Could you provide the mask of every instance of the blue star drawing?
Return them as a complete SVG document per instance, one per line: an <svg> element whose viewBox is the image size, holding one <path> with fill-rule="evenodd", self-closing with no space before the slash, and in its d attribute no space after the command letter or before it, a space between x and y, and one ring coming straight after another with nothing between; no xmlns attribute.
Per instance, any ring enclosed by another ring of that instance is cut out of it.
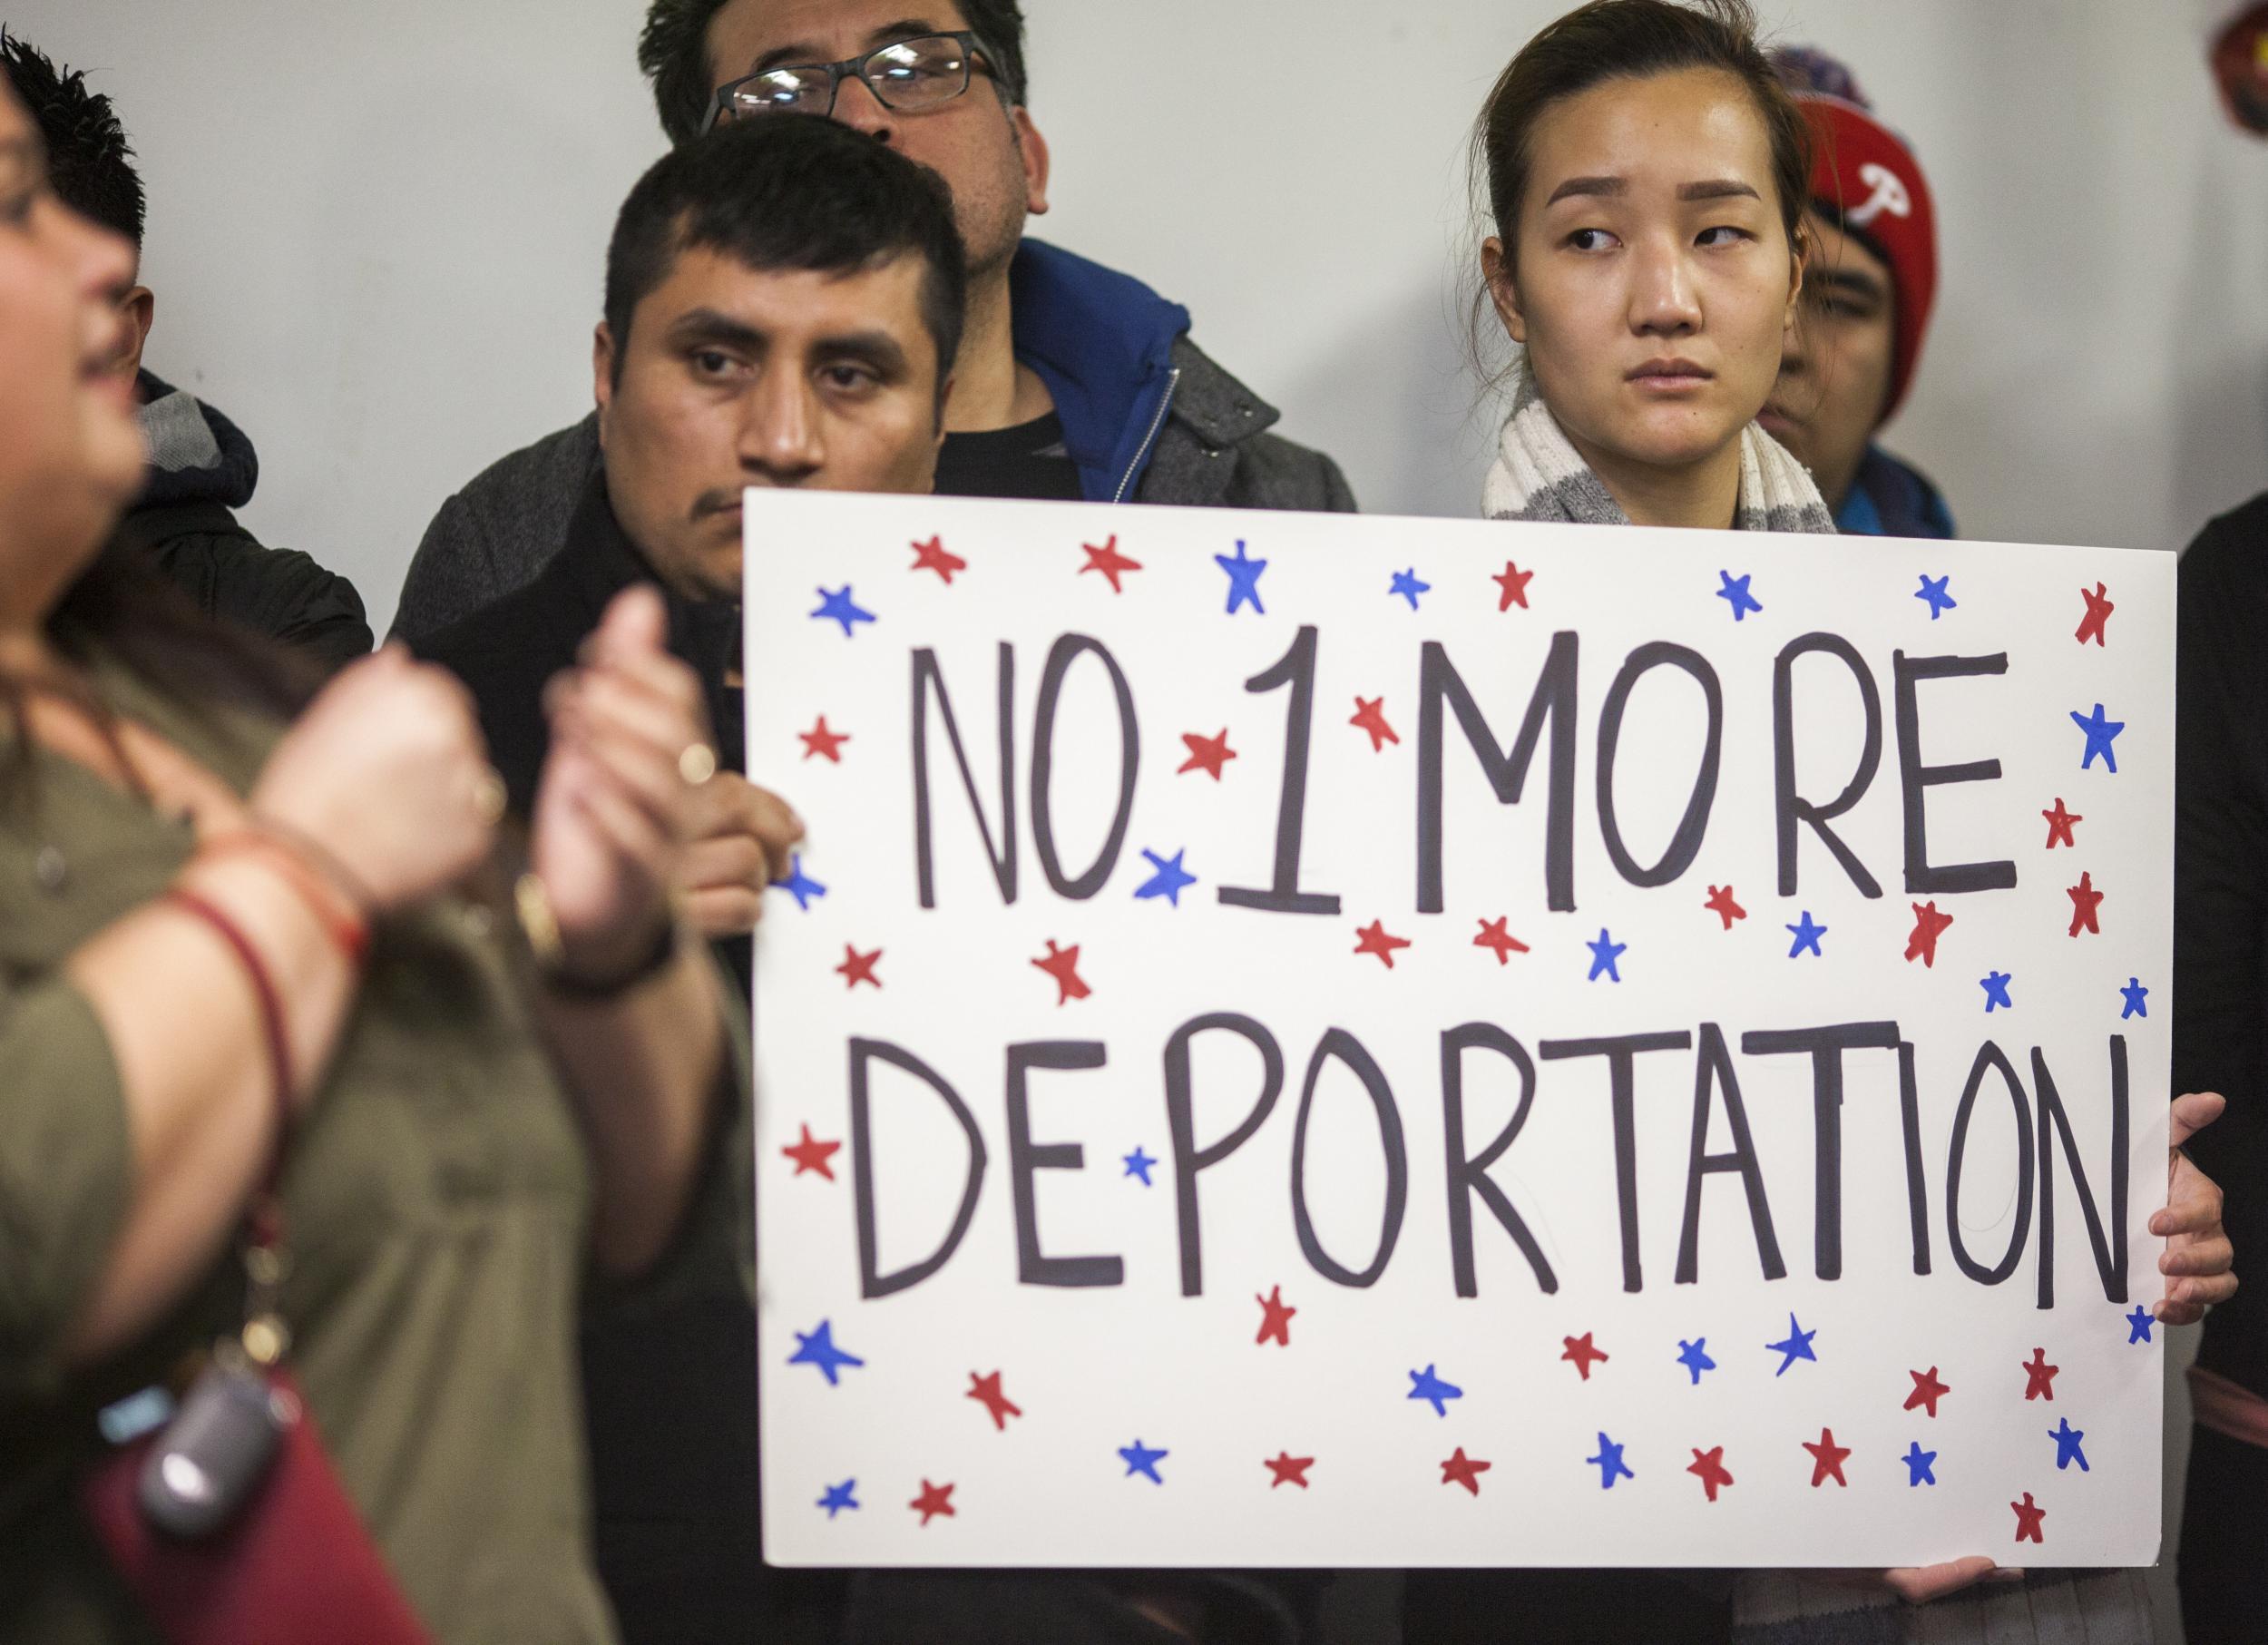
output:
<svg viewBox="0 0 2268 1645"><path fill-rule="evenodd" d="M791 856L791 872L789 877L774 883L775 887L787 891L797 903L799 909L807 911L813 903L827 895L827 888L804 873L800 855Z"/></svg>
<svg viewBox="0 0 2268 1645"><path fill-rule="evenodd" d="M2155 1319L2146 1307L2138 1304L2133 1312L2123 1317L2129 1327L2129 1346L2152 1343Z"/></svg>
<svg viewBox="0 0 2268 1645"><path fill-rule="evenodd" d="M1178 896L1184 889L1198 883L1197 878L1184 870L1183 865L1186 850L1177 852L1169 861L1155 853L1145 849L1141 854L1153 867L1155 873L1135 894L1137 900L1166 899L1175 909L1178 908Z"/></svg>
<svg viewBox="0 0 2268 1645"><path fill-rule="evenodd" d="M1618 1478L1634 1479L1636 1475L1624 1460L1624 1446L1610 1440L1602 1431L1598 1435L1599 1454L1588 1460L1589 1464L1601 1468L1601 1489L1612 1490Z"/></svg>
<svg viewBox="0 0 2268 1645"><path fill-rule="evenodd" d="M1269 562L1247 558L1246 540L1238 539L1236 558L1216 555L1216 562L1231 580L1227 609L1227 614L1234 615L1247 602L1256 613L1266 615L1258 590L1258 581Z"/></svg>
<svg viewBox="0 0 2268 1645"><path fill-rule="evenodd" d="M1987 996L1986 1011L1989 1015L1998 1009L2013 1009L2013 1003L2009 991L2013 977L2009 974L1996 971L1980 982L1980 985L1985 990Z"/></svg>
<svg viewBox="0 0 2268 1645"><path fill-rule="evenodd" d="M1736 579L1727 571L1719 571L1723 585L1716 596L1727 601L1736 622L1743 621L1751 612L1761 613L1764 608L1750 592L1751 574L1745 574Z"/></svg>
<svg viewBox="0 0 2268 1645"><path fill-rule="evenodd" d="M1153 1186L1149 1171L1159 1162L1147 1155L1139 1145L1132 1153L1124 1157L1125 1177L1139 1179L1144 1187Z"/></svg>
<svg viewBox="0 0 2268 1645"><path fill-rule="evenodd" d="M816 1505L825 1510L831 1521L841 1510L857 1511L861 1505L855 1498L855 1479L850 1479L840 1484L826 1487L825 1493Z"/></svg>
<svg viewBox="0 0 2268 1645"><path fill-rule="evenodd" d="M1616 984L1620 984L1618 960L1627 950L1628 945L1614 944L1608 930L1602 928L1600 938L1596 942L1586 945L1594 955L1587 981L1595 982L1604 975Z"/></svg>
<svg viewBox="0 0 2268 1645"><path fill-rule="evenodd" d="M1690 1372L1693 1385L1697 1386L1704 1372L1717 1368L1716 1363L1706 1352L1706 1337L1689 1342L1681 1340L1678 1359Z"/></svg>
<svg viewBox="0 0 2268 1645"><path fill-rule="evenodd" d="M2116 774L2117 769L2113 744L2116 739L2125 729L2125 722L2108 720L2105 716L2104 706L2098 702L2094 707L2092 716L2083 716L2075 711L2069 717L2086 736L2086 744L2081 770L2088 769L2099 755L2111 774Z"/></svg>
<svg viewBox="0 0 2268 1645"><path fill-rule="evenodd" d="M1413 1371L1408 1374L1413 1386L1406 1398L1432 1403L1439 1416L1446 1417L1446 1402L1464 1397L1461 1388L1440 1378L1433 1365L1429 1364L1422 1372Z"/></svg>
<svg viewBox="0 0 2268 1645"><path fill-rule="evenodd" d="M819 1369L830 1386L839 1386L839 1369L846 1366L863 1367L865 1362L836 1346L833 1341L831 1321L822 1320L813 1333L794 1332L799 1346L787 1362L791 1365L808 1364Z"/></svg>
<svg viewBox="0 0 2268 1645"><path fill-rule="evenodd" d="M1421 581L1413 568L1394 575L1390 592L1391 596L1405 598L1413 612L1419 610L1421 595L1430 592L1432 586Z"/></svg>
<svg viewBox="0 0 2268 1645"><path fill-rule="evenodd" d="M2132 978L2127 985L2120 990L2124 1002L2121 1016L2121 1021L2136 1017L2148 1017L2146 1001L2150 990L2139 984L2138 978Z"/></svg>
<svg viewBox="0 0 2268 1645"><path fill-rule="evenodd" d="M1819 941L1827 932L1828 928L1815 924L1809 911L1805 909L1802 914L1800 925L1784 926L1795 939L1788 958L1798 958L1807 950L1815 957L1824 957Z"/></svg>
<svg viewBox="0 0 2268 1645"><path fill-rule="evenodd" d="M1170 1454L1167 1450L1147 1448L1138 1437L1130 1446L1118 1448L1118 1454L1126 1464L1126 1478L1132 1478L1139 1474L1147 1477L1154 1483L1163 1484L1162 1476L1157 1472L1157 1464Z"/></svg>
<svg viewBox="0 0 2268 1645"><path fill-rule="evenodd" d="M2075 1461L2082 1472L2092 1472L2081 1446L2085 1432L2073 1429L2066 1418L2059 1420L2058 1429L2048 1432L2048 1436L2055 1441L2058 1448L2057 1464L2058 1471L2066 1471Z"/></svg>
<svg viewBox="0 0 2268 1645"><path fill-rule="evenodd" d="M1902 1459L1910 1470L1910 1489L1926 1484L1933 1486L1937 1483L1932 1469L1939 1453L1923 1451L1917 1441L1911 1444L1909 1451Z"/></svg>
<svg viewBox="0 0 2268 1645"><path fill-rule="evenodd" d="M1794 1315L1790 1313L1790 1337L1782 1342L1765 1345L1768 1351L1779 1353L1784 1356L1783 1365L1775 1371L1775 1377L1784 1375L1798 1359L1817 1362L1817 1356L1811 1345L1818 1331L1803 1331Z"/></svg>
<svg viewBox="0 0 2268 1645"><path fill-rule="evenodd" d="M823 602L821 608L810 614L813 621L832 621L840 623L846 638L855 636L855 625L862 622L873 625L877 620L875 615L858 607L854 601L852 586L846 584L842 590L832 592L822 588L816 591Z"/></svg>
<svg viewBox="0 0 2268 1645"><path fill-rule="evenodd" d="M1949 590L1950 574L1934 579L1923 574L1921 578L1921 588L1914 597L1930 604L1931 620L1938 621L1946 610L1958 609L1957 602L1950 597Z"/></svg>

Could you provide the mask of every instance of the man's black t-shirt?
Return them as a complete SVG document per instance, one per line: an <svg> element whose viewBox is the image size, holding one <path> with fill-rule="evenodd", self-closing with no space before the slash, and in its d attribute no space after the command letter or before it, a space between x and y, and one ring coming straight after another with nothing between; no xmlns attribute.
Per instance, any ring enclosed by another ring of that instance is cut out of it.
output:
<svg viewBox="0 0 2268 1645"><path fill-rule="evenodd" d="M1084 494L1078 469L1065 446L1062 424L1051 411L1037 420L999 430L948 435L940 452L934 488L937 494L1033 500L1081 500Z"/></svg>

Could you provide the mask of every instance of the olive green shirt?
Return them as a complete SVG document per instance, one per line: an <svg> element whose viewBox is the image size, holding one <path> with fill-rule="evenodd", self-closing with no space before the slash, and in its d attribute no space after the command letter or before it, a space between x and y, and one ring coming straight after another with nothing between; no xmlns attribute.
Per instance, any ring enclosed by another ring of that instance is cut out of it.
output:
<svg viewBox="0 0 2268 1645"><path fill-rule="evenodd" d="M593 1180L574 1103L539 1046L520 982L521 959L482 908L449 902L380 928L360 996L312 1109L293 1138L281 1184L295 1267L283 1296L298 1379L336 1468L407 1597L439 1641L599 1645L616 1632L588 1553L588 1494L574 1339L591 1279L585 1263ZM126 1209L133 1169L120 1078L100 1022L61 968L85 940L161 892L192 851L191 834L64 759L37 755L29 798L0 805L0 1640L60 1645L152 1638L77 1512L75 1483L101 1453L88 1416L241 1320L242 1284L233 1249L219 1256L207 1283L120 1364L70 1373L58 1344L96 1283ZM228 732L185 716L114 673L103 681L114 704L245 791L276 732L246 720ZM669 1267L730 1269L736 1172L713 1168Z"/></svg>

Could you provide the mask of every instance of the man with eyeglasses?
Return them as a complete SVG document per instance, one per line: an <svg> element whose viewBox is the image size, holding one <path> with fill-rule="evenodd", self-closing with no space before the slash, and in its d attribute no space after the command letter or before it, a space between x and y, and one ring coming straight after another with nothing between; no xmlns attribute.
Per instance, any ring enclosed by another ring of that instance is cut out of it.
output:
<svg viewBox="0 0 2268 1645"><path fill-rule="evenodd" d="M966 331L935 483L939 494L1349 512L1354 499L1333 462L1267 432L1279 415L1195 346L1187 312L1136 280L1023 235L1027 218L1048 210L1051 152L1025 103L1022 16L1014 0L651 0L639 54L670 138L680 145L715 124L788 112L824 115L869 134L943 176L971 260ZM555 551L597 457L596 425L588 419L500 461L444 504L417 552L401 596L395 632L416 640L530 580Z"/></svg>

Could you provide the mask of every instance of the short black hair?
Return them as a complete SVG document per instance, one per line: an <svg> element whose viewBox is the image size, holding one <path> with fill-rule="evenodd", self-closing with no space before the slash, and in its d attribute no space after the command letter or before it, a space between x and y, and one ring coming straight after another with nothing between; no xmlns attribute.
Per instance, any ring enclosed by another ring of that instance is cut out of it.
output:
<svg viewBox="0 0 2268 1645"><path fill-rule="evenodd" d="M51 187L63 202L79 214L130 240L139 249L142 242L146 211L145 192L132 161L134 153L109 96L89 92L83 72L60 71L45 54L0 28L0 66L40 130L46 150Z"/></svg>
<svg viewBox="0 0 2268 1645"><path fill-rule="evenodd" d="M717 77L706 50L709 27L730 0L651 0L639 48L640 66L651 83L661 122L672 143L683 144L699 134L714 98ZM1027 103L1028 84L1024 56L1024 22L1019 0L958 0L959 9L985 50L1003 103L1011 109Z"/></svg>
<svg viewBox="0 0 2268 1645"><path fill-rule="evenodd" d="M846 275L874 269L912 253L925 262L921 298L922 318L936 347L940 393L958 353L966 301L966 260L946 185L938 174L839 122L809 115L781 114L728 123L668 153L635 185L621 210L610 248L604 303L618 382L637 305L666 281L681 254L696 248L718 250L758 271L798 270Z"/></svg>

